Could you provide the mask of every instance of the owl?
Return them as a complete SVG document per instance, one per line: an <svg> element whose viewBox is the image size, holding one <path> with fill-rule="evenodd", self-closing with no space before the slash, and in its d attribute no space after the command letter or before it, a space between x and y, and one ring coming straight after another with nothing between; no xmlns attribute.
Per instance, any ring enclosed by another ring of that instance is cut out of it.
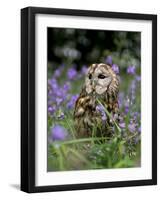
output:
<svg viewBox="0 0 161 200"><path fill-rule="evenodd" d="M75 125L78 137L92 137L93 129L97 129L96 132L97 136L102 135L108 136L112 134L113 130L113 121L110 116L114 117L115 115L115 120L117 120L118 110L119 112L118 99L119 83L119 79L115 72L113 71L112 67L106 64L101 63L99 64L92 64L88 69L86 74L85 81L80 94L75 104L74 117ZM110 113L110 115L106 114Z"/></svg>

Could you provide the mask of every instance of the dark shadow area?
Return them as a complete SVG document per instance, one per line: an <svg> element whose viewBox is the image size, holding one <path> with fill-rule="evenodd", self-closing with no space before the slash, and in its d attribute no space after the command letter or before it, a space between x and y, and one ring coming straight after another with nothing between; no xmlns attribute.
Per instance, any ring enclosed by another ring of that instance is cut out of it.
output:
<svg viewBox="0 0 161 200"><path fill-rule="evenodd" d="M140 59L140 32L111 31L107 30L86 30L82 29L62 28L48 28L48 62L59 65L66 63L71 63L77 65L77 69L79 69L81 65L95 63L103 61L106 56L109 55L117 54L116 56L128 55L136 59Z"/></svg>

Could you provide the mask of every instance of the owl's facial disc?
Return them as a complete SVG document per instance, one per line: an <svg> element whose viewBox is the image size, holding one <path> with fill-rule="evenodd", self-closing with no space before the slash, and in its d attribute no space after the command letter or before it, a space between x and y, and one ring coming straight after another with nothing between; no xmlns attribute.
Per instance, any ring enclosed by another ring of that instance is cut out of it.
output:
<svg viewBox="0 0 161 200"><path fill-rule="evenodd" d="M104 74L103 76L101 73L99 76L103 78L100 78L99 78L97 83L95 87L96 93L100 95L108 91L107 90L107 89L110 84L112 80L112 77L110 76L105 76L103 79Z"/></svg>
<svg viewBox="0 0 161 200"><path fill-rule="evenodd" d="M112 80L112 77L103 73L98 73L97 76L92 76L92 74L89 74L86 78L86 91L88 94L93 93L99 94L99 95L104 93L106 92L108 87Z"/></svg>
<svg viewBox="0 0 161 200"><path fill-rule="evenodd" d="M105 93L109 87L112 81L113 77L111 73L111 69L110 66L106 65L101 63L102 64L93 64L89 67L86 78L85 83L86 92L89 94L93 95L96 94L101 95Z"/></svg>

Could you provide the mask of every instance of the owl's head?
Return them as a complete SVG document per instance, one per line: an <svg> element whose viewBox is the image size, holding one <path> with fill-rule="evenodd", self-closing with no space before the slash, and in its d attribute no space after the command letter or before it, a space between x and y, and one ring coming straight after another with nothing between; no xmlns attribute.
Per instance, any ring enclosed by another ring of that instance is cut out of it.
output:
<svg viewBox="0 0 161 200"><path fill-rule="evenodd" d="M112 94L114 93L118 93L118 89L119 85L118 77L117 76L110 66L106 64L101 63L99 64L92 64L88 69L85 80L85 89L88 94L92 94L94 93L100 95L102 95L106 93Z"/></svg>

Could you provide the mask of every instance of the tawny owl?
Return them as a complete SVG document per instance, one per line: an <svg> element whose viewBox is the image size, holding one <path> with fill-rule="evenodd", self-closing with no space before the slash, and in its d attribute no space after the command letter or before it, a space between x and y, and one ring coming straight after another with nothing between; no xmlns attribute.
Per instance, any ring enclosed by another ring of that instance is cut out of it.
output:
<svg viewBox="0 0 161 200"><path fill-rule="evenodd" d="M85 83L75 105L74 116L75 124L77 132L79 137L85 137L92 136L92 131L95 127L99 127L99 135L101 131L105 135L111 134L112 130L112 125L111 116L117 116L118 112L118 101L119 81L118 77L110 66L106 64L101 63L99 64L93 64L88 68L87 73L85 79ZM100 111L102 106L105 111ZM110 115L106 114L110 113Z"/></svg>

